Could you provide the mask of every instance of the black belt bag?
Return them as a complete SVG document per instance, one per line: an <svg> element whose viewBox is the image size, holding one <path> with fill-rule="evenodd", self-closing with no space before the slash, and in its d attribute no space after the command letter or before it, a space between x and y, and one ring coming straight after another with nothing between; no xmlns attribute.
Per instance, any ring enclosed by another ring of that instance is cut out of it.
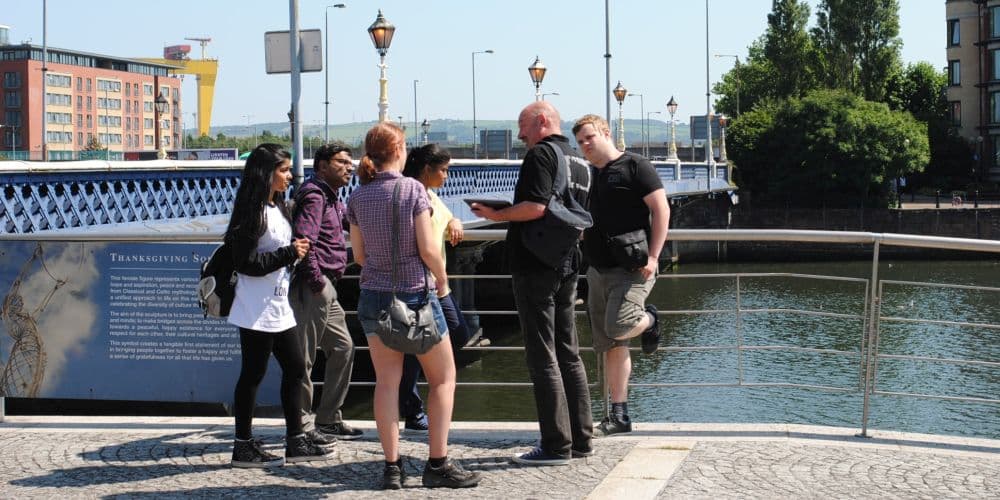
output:
<svg viewBox="0 0 1000 500"><path fill-rule="evenodd" d="M627 270L632 271L643 267L647 264L649 255L648 244L645 231L642 228L625 233L607 237L607 243L611 254L617 265Z"/></svg>

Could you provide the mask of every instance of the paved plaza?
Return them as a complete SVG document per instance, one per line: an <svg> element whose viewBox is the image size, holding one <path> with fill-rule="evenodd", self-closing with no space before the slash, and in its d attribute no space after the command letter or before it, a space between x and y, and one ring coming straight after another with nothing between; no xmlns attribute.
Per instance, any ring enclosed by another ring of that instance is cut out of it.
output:
<svg viewBox="0 0 1000 500"><path fill-rule="evenodd" d="M466 490L432 490L420 488L420 473L427 455L426 437L403 436L401 446L408 477L403 491L379 491L383 457L371 421L354 421L366 431L367 440L337 443L334 459L266 470L230 468L229 461L233 436L232 419L193 417L76 417L8 416L0 426L0 498L177 498L181 497L398 498L585 498L637 500L655 498L1000 498L1000 441L871 431L871 439L857 438L853 429L791 425L677 424L638 424L632 435L596 440L596 456L573 460L570 466L529 467L512 464L509 457L534 445L538 429L531 423L457 422L452 432L450 454L467 468L484 473L480 487ZM281 419L255 419L255 429L269 448L280 454L283 448Z"/></svg>

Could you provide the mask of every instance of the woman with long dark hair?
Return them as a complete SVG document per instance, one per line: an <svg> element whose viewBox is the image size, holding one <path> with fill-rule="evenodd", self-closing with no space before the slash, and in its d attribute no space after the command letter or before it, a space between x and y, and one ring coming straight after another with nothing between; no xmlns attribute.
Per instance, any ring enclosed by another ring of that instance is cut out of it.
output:
<svg viewBox="0 0 1000 500"><path fill-rule="evenodd" d="M403 172L404 176L416 179L425 187L432 212L431 218L432 234L437 235L441 244L442 259L445 255L445 244L457 245L464 239L464 229L461 221L455 217L433 190L442 188L447 179L451 157L449 152L436 144L431 143L411 150L407 156ZM423 410L423 402L417 387L420 371L420 367L415 357L409 354L405 358L399 397L400 412L404 418L404 431L422 433L428 430L427 417ZM453 295L448 289L444 295L438 295L447 324L453 352L465 346L470 337L469 328Z"/></svg>
<svg viewBox="0 0 1000 500"><path fill-rule="evenodd" d="M441 236L432 234L430 204L424 187L417 180L401 176L406 154L404 132L392 122L382 122L370 129L365 138L365 156L361 159L357 173L362 184L350 196L347 215L354 258L362 267L357 312L369 345L369 351L376 373L374 415L384 455L383 489L401 489L404 476L398 445L399 431L398 393L403 365L403 353L388 348L375 333L379 314L395 296L412 307L431 301L438 328L447 336L447 327L437 296L447 292L447 278L441 253ZM421 479L425 487L469 487L478 485L480 474L467 471L447 457L447 443L453 408L456 373L450 342L441 341L424 354L417 356L428 381L429 457ZM398 214L398 229L393 231L393 214ZM433 276L433 285L428 291L428 270ZM394 191L398 191L397 203L392 203ZM399 242L395 252L393 241L397 237Z"/></svg>
<svg viewBox="0 0 1000 500"><path fill-rule="evenodd" d="M326 459L333 454L312 442L303 431L300 414L301 382L305 375L305 367L299 339L294 329L295 321L288 299L290 267L309 252L309 241L304 239L292 240L292 230L285 202L285 193L292 179L289 153L278 144L261 144L254 149L247 159L224 240L231 249L238 277L233 302L228 321L239 328L241 351L241 372L234 391L235 438L231 464L235 467L260 467L279 466L285 463ZM253 438L251 428L257 390L266 372L267 364L272 352L281 367L282 375L280 394L286 425L286 448L284 458L264 451L260 441Z"/></svg>

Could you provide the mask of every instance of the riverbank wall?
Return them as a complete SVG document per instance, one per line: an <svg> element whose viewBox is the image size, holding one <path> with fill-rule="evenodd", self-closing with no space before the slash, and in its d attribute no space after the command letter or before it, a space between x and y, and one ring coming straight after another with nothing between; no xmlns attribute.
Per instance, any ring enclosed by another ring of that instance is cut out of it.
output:
<svg viewBox="0 0 1000 500"><path fill-rule="evenodd" d="M907 234L993 240L1000 239L1000 208L890 209L855 208L851 209L760 208L740 205L732 206L726 198L718 197L713 199L705 198L679 203L672 207L671 229L772 229L846 231ZM840 260L867 259L871 257L872 245L831 244L768 242L673 242L671 248L675 262L790 260ZM1000 259L1000 255L971 252L884 246L880 248L880 258L915 259Z"/></svg>

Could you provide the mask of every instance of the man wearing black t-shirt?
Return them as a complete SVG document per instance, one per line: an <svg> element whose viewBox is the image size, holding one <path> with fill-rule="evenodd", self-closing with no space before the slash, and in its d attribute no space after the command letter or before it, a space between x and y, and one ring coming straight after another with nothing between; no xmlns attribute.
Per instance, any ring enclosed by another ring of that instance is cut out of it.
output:
<svg viewBox="0 0 1000 500"><path fill-rule="evenodd" d="M569 168L568 183L571 196L586 207L590 183L590 170L584 159L571 149L567 138L562 136L558 111L548 102L538 101L524 108L518 119L519 137L529 149L521 165L512 206L498 210L473 202L472 209L477 215L495 221L510 221L506 240L513 282L513 289L525 345L525 354L534 391L541 435L539 446L512 459L517 463L532 465L567 465L571 458L592 455L593 426L586 372L580 356L574 318L577 276L581 257L577 244L573 242L565 259L558 266L550 267L537 258L521 239L522 224L542 217L552 196L557 168ZM559 166L554 148L560 148L566 160Z"/></svg>
<svg viewBox="0 0 1000 500"><path fill-rule="evenodd" d="M584 232L584 250L590 266L587 273L588 287L588 306L595 352L605 356L606 375L611 401L611 411L594 430L598 436L632 431L631 422L627 409L628 383L631 372L631 360L628 348L631 338L642 335L642 352L649 354L656 351L659 341L658 310L652 305L643 305L655 283L659 257L667 235L670 211L662 184L654 167L646 158L632 153L618 151L612 140L608 123L598 115L585 115L573 126L573 133L585 156L595 168L590 195L590 211L595 224Z"/></svg>

